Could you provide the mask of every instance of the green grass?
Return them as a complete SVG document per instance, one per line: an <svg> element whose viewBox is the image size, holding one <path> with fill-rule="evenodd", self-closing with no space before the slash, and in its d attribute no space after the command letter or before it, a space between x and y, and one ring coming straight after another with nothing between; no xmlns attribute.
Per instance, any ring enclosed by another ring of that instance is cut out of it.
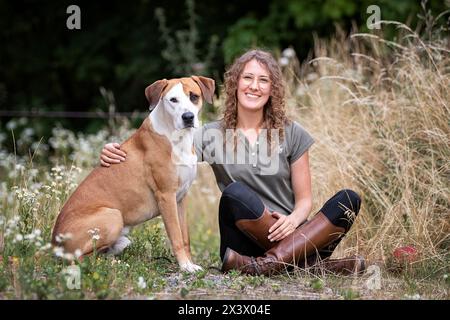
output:
<svg viewBox="0 0 450 320"><path fill-rule="evenodd" d="M132 132L128 121L117 118L115 129L103 130L93 135L76 134L57 126L47 142L28 131L26 137L14 131L16 153L0 149L0 299L237 299L450 299L450 228L448 212L450 140L449 119L450 60L441 48L443 41L424 42L409 30L411 37L400 37L402 48L387 49L381 38L344 38L337 36L329 42L316 41L315 61L307 61L301 66L306 74L305 79L297 79L299 62L293 61L283 70L289 90L288 108L291 115L306 127L317 141L310 153L313 180L314 212L339 189L351 188L362 194L363 205L355 224L334 253L334 258L355 253L363 254L376 271L357 277L342 277L326 274L314 275L302 269L269 278L244 276L235 271L226 275L220 274L218 215L219 192L211 168L205 164L199 164L198 176L188 194L188 217L194 261L205 269L195 275L180 272L171 251L161 219L157 218L133 229L130 235L132 243L119 257L93 254L80 261L49 245L54 219L67 198L98 161L100 151L105 142L121 142ZM411 263L398 262L392 255L397 246L413 244L418 250L417 260ZM80 289L72 289L67 286L66 268L80 270ZM14 120L23 128L30 129L33 124L25 119ZM355 44L353 53L348 45L351 40ZM6 138L0 134L0 144Z"/></svg>

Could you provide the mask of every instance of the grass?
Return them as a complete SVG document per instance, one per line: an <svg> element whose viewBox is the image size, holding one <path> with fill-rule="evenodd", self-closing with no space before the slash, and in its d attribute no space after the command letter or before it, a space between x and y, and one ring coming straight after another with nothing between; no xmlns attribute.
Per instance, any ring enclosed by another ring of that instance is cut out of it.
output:
<svg viewBox="0 0 450 320"><path fill-rule="evenodd" d="M126 119L118 119L113 130L103 130L94 135L75 134L57 126L48 142L35 137L26 119L13 120L7 125L15 134L15 154L0 150L0 299L236 299L449 299L450 278L449 171L450 148L449 111L450 63L447 38L421 38L406 26L395 24L400 30L397 42L389 44L379 34L346 36L339 32L331 41L316 40L314 58L301 63L292 56L283 70L289 91L288 108L291 116L307 128L317 141L310 151L313 181L314 213L335 192L344 188L354 189L362 195L363 205L355 225L334 253L334 258L359 252L367 258L371 271L359 277L339 277L327 274L313 275L302 269L270 278L243 276L236 272L226 275L220 274L219 243L217 213L219 194L211 169L205 164L200 164L198 176L189 193L188 208L192 250L195 262L203 266L204 271L193 275L180 272L174 259L160 217L135 228L131 232L132 245L119 256L92 255L81 262L48 244L54 219L67 198L93 166L97 164L101 146L108 141L122 141L132 131ZM403 245L414 245L419 253L417 260L410 263L400 262L393 257L393 249ZM67 270L80 270L79 289L75 278L67 278Z"/></svg>

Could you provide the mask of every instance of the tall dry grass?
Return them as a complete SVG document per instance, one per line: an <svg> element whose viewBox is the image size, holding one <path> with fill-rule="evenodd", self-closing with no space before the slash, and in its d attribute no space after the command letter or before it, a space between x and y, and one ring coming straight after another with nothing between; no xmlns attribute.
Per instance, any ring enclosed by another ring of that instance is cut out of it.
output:
<svg viewBox="0 0 450 320"><path fill-rule="evenodd" d="M417 248L423 261L435 261L446 264L449 260L450 228L449 217L450 101L450 62L448 38L437 38L426 41L405 25L397 24L400 30L397 42L385 41L381 35L353 33L349 36L338 31L336 36L328 41L315 39L314 59L309 59L300 64L294 57L284 69L285 78L289 89L288 106L290 116L301 123L313 136L316 142L310 150L310 160L312 171L314 202L313 214L318 211L323 203L337 191L344 188L354 189L362 196L363 205L355 225L336 251L335 256L342 256L358 252L363 254L370 260L389 262L395 247L412 244ZM190 209L192 225L204 220L212 232L217 232L217 209L219 193L211 170L205 165L199 167L199 176L191 191ZM209 200L199 201L206 193Z"/></svg>
<svg viewBox="0 0 450 320"><path fill-rule="evenodd" d="M311 161L316 211L320 205L340 188L353 188L363 197L363 206L354 228L339 247L338 256L360 251L371 259L387 261L395 247L410 244L417 247L423 260L434 259L448 262L450 241L449 191L450 165L450 71L449 38L437 38L426 41L405 25L391 22L400 28L398 42L385 41L380 35L354 33L348 37L341 32L330 41L316 40L314 51L315 59L306 62L297 68L305 75L301 78L293 77L293 71L286 71L291 93L289 106L291 114L311 132L317 142L311 150Z"/></svg>

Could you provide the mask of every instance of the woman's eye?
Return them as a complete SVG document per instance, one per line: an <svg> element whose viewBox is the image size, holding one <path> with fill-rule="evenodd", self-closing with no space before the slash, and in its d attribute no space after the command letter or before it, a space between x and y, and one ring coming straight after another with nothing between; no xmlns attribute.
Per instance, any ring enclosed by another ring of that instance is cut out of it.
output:
<svg viewBox="0 0 450 320"><path fill-rule="evenodd" d="M250 76L244 76L243 78L246 80L250 81L254 79Z"/></svg>
<svg viewBox="0 0 450 320"><path fill-rule="evenodd" d="M173 103L178 103L178 99L174 97L169 100Z"/></svg>
<svg viewBox="0 0 450 320"><path fill-rule="evenodd" d="M260 83L266 84L270 81L266 78L262 78L258 81L260 81Z"/></svg>
<svg viewBox="0 0 450 320"><path fill-rule="evenodd" d="M190 97L191 102L194 102L192 103L197 104L198 100L199 100L199 96L195 94L192 94L191 92Z"/></svg>

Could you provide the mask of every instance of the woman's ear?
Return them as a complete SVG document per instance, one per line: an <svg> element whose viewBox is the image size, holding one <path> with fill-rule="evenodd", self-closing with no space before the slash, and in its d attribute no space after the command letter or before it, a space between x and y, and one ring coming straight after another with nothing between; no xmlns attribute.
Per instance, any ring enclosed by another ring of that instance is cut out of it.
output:
<svg viewBox="0 0 450 320"><path fill-rule="evenodd" d="M215 82L213 79L201 76L192 76L192 78L199 86L202 92L202 94L204 98L207 103L212 104L215 88Z"/></svg>
<svg viewBox="0 0 450 320"><path fill-rule="evenodd" d="M167 87L168 81L167 79L163 79L157 81L150 85L145 89L145 94L150 106L150 109L153 109L158 103L160 99L162 91Z"/></svg>

